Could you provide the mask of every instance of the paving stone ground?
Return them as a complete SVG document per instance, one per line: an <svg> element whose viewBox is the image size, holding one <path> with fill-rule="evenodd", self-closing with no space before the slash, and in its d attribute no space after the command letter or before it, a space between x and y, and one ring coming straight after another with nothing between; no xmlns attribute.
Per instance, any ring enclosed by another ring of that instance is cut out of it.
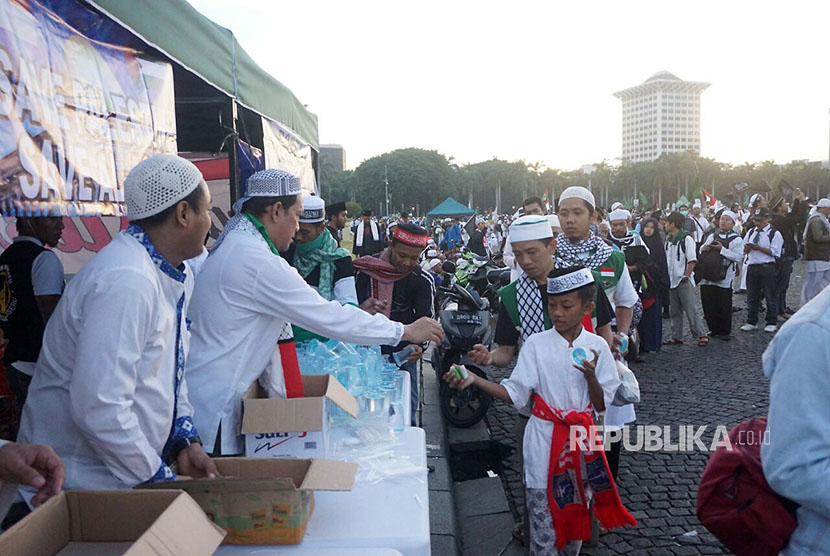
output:
<svg viewBox="0 0 830 556"><path fill-rule="evenodd" d="M637 425L671 426L674 432L681 425L708 426L702 438L707 447L711 444L717 424L729 428L749 418L766 415L769 402L769 385L762 373L761 355L773 336L762 331L744 332L737 330L746 320L746 309L733 314L733 339L729 342L713 339L707 347L698 347L689 335L687 322L685 344L678 346L664 346L660 352L646 355L646 362L632 365L640 384L642 400L637 407ZM699 452L666 452L622 451L618 484L622 501L638 520L637 528L602 534L594 554L728 554L725 548L701 526L695 515L697 485L710 454ZM504 472L501 476L511 510L518 520L522 513L520 470L513 431L517 414L513 407L496 400L486 416L492 439L513 449L503 460ZM804 263L797 261L788 293L788 305L797 309ZM734 306L745 307L745 295L734 295ZM494 374L497 381L508 376L511 369L503 369ZM670 320L664 320L664 339L668 333Z"/></svg>

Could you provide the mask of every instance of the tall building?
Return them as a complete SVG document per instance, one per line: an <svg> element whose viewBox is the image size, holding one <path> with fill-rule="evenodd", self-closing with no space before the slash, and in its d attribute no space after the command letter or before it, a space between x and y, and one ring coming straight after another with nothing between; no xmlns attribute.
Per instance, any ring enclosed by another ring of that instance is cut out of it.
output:
<svg viewBox="0 0 830 556"><path fill-rule="evenodd" d="M344 146L337 144L320 144L320 155L326 159L331 164L331 168L335 171L338 172L346 170L346 156Z"/></svg>
<svg viewBox="0 0 830 556"><path fill-rule="evenodd" d="M685 81L667 71L660 71L641 84L613 94L622 101L622 158L627 161L638 162L655 160L663 153L685 152L689 151L700 154L700 94L711 85L705 82Z"/></svg>

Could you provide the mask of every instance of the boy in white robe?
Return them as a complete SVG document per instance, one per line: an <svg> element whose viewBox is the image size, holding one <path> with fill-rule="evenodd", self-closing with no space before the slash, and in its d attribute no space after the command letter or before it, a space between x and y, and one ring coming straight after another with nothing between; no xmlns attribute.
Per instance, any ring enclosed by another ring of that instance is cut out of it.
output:
<svg viewBox="0 0 830 556"><path fill-rule="evenodd" d="M521 408L533 399L533 414L525 430L524 445L524 473L530 536L527 544L530 554L578 554L582 541L590 539L589 501L592 493L595 500L594 513L606 528L637 524L620 502L604 453L570 441L576 437L595 438L591 428L595 413L603 413L611 404L620 383L613 356L605 340L583 329L581 322L585 314L590 314L594 308L595 284L592 273L582 266L552 271L548 283L548 311L554 328L531 336L526 340L511 377L497 385L472 373L460 380L450 372L443 377L454 387L462 389L474 385L483 391Z"/></svg>

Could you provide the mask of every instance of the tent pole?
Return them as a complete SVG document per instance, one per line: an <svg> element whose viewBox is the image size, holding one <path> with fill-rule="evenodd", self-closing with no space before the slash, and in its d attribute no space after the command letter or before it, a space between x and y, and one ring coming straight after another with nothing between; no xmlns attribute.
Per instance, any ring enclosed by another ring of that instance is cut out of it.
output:
<svg viewBox="0 0 830 556"><path fill-rule="evenodd" d="M231 126L233 135L228 147L229 175L229 185L232 206L242 195L241 187L239 181L239 169L237 152L238 132L237 134L238 114L238 106L234 98L230 98Z"/></svg>

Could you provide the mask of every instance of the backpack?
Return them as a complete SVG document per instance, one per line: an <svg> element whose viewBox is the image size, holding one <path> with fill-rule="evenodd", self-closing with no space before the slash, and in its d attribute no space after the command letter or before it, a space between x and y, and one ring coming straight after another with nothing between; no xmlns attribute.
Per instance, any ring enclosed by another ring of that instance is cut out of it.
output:
<svg viewBox="0 0 830 556"><path fill-rule="evenodd" d="M702 246L698 248L697 261L694 271L696 283L705 280L717 282L725 279L730 265L734 263L725 259L718 251L703 251ZM725 244L721 241L724 248L728 248L732 241L739 236L735 235L730 237L728 243ZM720 241L720 237L715 238Z"/></svg>
<svg viewBox="0 0 830 556"><path fill-rule="evenodd" d="M755 418L738 425L729 432L731 447L721 446L711 455L699 484L697 499L697 515L701 523L736 556L752 556L777 555L787 544L797 525L795 511L798 505L790 500L776 494L769 486L764 476L760 456L761 445L764 441L767 422L764 418Z"/></svg>

